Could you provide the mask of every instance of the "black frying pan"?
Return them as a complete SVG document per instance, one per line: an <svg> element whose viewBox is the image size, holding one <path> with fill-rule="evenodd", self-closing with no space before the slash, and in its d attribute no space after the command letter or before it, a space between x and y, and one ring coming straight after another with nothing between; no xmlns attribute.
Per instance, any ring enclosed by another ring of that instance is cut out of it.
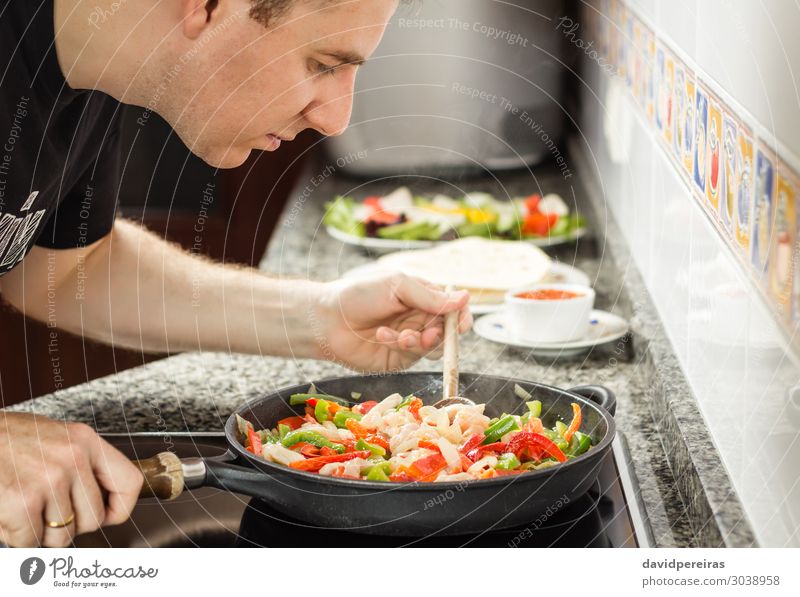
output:
<svg viewBox="0 0 800 597"><path fill-rule="evenodd" d="M399 484L372 482L325 476L292 469L263 460L246 451L240 440L235 415L231 415L224 427L230 451L220 459L180 459L168 452L139 463L147 479L141 495L170 499L178 496L184 488L210 486L264 499L289 517L320 527L346 529L352 532L413 537L437 533L446 535L467 534L528 524L582 496L595 481L615 434L615 398L611 390L595 384L566 390L522 380L475 374L460 374L459 395L487 404L486 413L490 418L504 412L523 413L527 406L514 394L514 384L518 384L543 403L542 419L545 427L552 427L558 419L569 423L572 417L571 401L579 403L583 412L581 431L590 435L594 446L586 453L557 466L519 475L464 482ZM442 397L442 375L438 372L343 377L315 383L319 391L346 397L353 391L362 393L362 400L380 400L393 393L416 395L429 405ZM279 419L302 413L303 407L290 407L287 400L291 394L307 391L309 383L284 389L241 406L236 413L254 424L256 429L274 428Z"/></svg>

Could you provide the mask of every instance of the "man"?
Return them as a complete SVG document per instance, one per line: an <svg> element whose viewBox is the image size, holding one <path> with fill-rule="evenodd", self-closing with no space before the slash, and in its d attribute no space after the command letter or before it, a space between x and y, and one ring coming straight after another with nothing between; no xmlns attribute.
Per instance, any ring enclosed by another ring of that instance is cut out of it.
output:
<svg viewBox="0 0 800 597"><path fill-rule="evenodd" d="M407 367L425 354L436 357L443 337L441 315L458 309L462 333L471 325L466 293L446 294L428 285L401 275L360 282L272 281L256 271L224 267L190 256L132 224L114 220L114 208L123 157L117 149L118 101L159 112L193 152L213 166L227 168L242 164L253 149L270 151L308 127L333 136L348 126L356 68L374 51L398 0L2 0L0 9L0 92L4 105L0 122L0 287L3 299L27 315L87 337L145 350L225 350L334 360L357 370L374 371ZM52 421L24 414L0 412L0 541L17 546L65 546L74 535L126 520L143 482L138 470L87 426Z"/></svg>

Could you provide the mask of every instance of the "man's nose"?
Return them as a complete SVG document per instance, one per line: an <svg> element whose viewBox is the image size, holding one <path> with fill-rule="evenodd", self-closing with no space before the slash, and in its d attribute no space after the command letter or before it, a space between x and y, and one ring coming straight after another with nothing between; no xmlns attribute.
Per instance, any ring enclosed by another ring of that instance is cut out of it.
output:
<svg viewBox="0 0 800 597"><path fill-rule="evenodd" d="M320 96L305 109L305 117L312 127L327 136L334 136L342 134L346 130L351 117L353 101L353 83L345 85L331 86L330 92Z"/></svg>

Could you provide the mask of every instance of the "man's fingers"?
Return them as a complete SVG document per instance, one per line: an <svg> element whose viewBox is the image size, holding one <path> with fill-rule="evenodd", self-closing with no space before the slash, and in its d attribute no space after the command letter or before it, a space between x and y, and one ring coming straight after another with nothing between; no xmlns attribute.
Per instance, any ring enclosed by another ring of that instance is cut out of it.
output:
<svg viewBox="0 0 800 597"><path fill-rule="evenodd" d="M408 276L402 275L397 277L398 281L394 293L403 304L411 308L418 309L430 314L443 314L466 306L469 300L469 293L463 290L457 291L449 294L443 291L430 286L415 278Z"/></svg>
<svg viewBox="0 0 800 597"><path fill-rule="evenodd" d="M93 532L102 525L106 517L104 498L91 469L87 467L80 467L71 489L71 495L76 517L75 521L77 534Z"/></svg>
<svg viewBox="0 0 800 597"><path fill-rule="evenodd" d="M3 504L3 521L0 527L0 540L7 545L15 547L36 547L42 545L43 535L43 515L44 505L38 494L32 492L24 495L20 492L6 499Z"/></svg>
<svg viewBox="0 0 800 597"><path fill-rule="evenodd" d="M92 467L97 480L102 488L108 491L108 503L102 525L111 525L120 524L127 520L138 499L143 480L140 470L118 450L97 436L92 452Z"/></svg>
<svg viewBox="0 0 800 597"><path fill-rule="evenodd" d="M76 530L75 520L76 516L73 507L68 486L59 482L58 487L53 486L53 492L49 497L44 512L44 531L42 544L46 547L67 547L71 542ZM56 528L51 528L48 523L63 525Z"/></svg>

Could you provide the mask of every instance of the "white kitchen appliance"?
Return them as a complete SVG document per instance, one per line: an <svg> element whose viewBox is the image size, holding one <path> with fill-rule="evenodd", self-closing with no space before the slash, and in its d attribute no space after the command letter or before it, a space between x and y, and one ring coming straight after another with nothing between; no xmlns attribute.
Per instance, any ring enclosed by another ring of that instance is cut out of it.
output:
<svg viewBox="0 0 800 597"><path fill-rule="evenodd" d="M560 0L425 0L414 8L402 5L392 20L377 51L359 73L350 128L342 135L325 141L330 159L358 155L358 159L339 160L345 173L369 177L400 174L420 174L511 169L529 165L554 155L564 128L565 116L562 93L565 74L564 55L568 42L563 25L564 3Z"/></svg>

